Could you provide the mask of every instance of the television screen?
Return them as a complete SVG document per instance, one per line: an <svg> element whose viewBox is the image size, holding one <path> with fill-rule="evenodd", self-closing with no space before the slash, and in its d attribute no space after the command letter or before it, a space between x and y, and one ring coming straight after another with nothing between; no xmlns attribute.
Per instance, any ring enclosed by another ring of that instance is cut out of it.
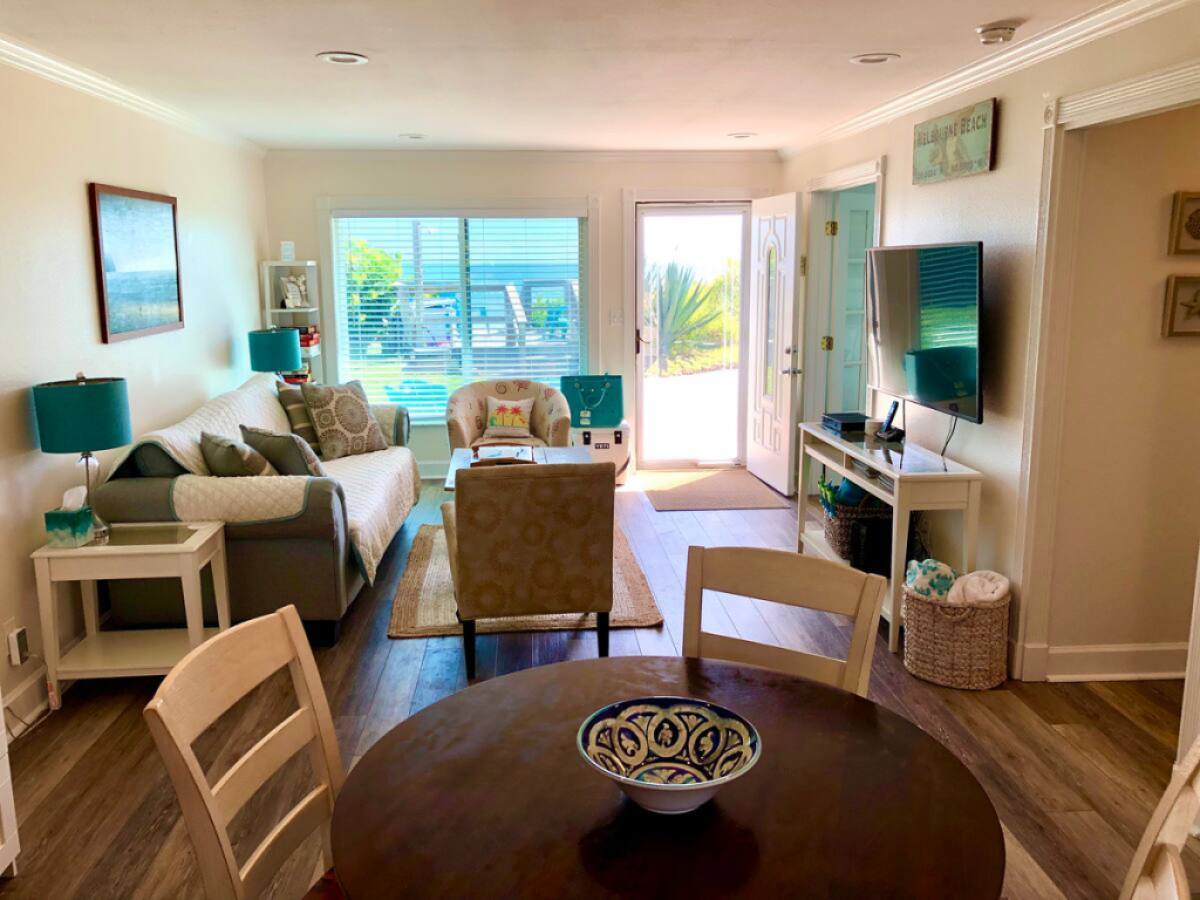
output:
<svg viewBox="0 0 1200 900"><path fill-rule="evenodd" d="M983 409L979 368L982 243L970 243L870 249L868 253L868 310L870 319L869 348L874 386L886 393L951 415L982 423Z"/></svg>

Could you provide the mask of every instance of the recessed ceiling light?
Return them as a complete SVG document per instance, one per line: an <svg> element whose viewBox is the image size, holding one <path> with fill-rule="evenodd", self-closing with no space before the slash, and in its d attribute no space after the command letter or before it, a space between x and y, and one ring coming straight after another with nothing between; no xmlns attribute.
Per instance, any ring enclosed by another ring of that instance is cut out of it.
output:
<svg viewBox="0 0 1200 900"><path fill-rule="evenodd" d="M316 58L331 64L347 66L365 65L369 61L367 56L360 53L349 51L325 51L316 54Z"/></svg>
<svg viewBox="0 0 1200 900"><path fill-rule="evenodd" d="M413 132L411 133L402 133L398 135L398 138L414 141L420 141L426 138L426 134Z"/></svg>
<svg viewBox="0 0 1200 900"><path fill-rule="evenodd" d="M742 131L740 132L732 132L727 134L727 137L737 140L743 140L758 136L755 132Z"/></svg>
<svg viewBox="0 0 1200 900"><path fill-rule="evenodd" d="M850 58L850 62L859 65L874 65L885 64L900 59L900 54L891 52L876 52L856 55Z"/></svg>
<svg viewBox="0 0 1200 900"><path fill-rule="evenodd" d="M1018 23L1008 22L999 22L978 26L975 30L982 45L993 45L1007 43L1013 40Z"/></svg>

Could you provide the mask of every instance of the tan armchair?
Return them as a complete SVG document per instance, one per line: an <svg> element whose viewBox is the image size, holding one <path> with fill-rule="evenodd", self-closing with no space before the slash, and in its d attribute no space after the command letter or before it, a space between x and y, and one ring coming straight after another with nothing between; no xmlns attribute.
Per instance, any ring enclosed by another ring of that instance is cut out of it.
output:
<svg viewBox="0 0 1200 900"><path fill-rule="evenodd" d="M475 677L474 639L476 619L559 613L597 613L599 656L608 656L609 614L613 604L614 466L611 462L586 464L534 464L467 468L457 471L454 502L444 503L442 510L458 613L462 624L467 677Z"/></svg>
<svg viewBox="0 0 1200 900"><path fill-rule="evenodd" d="M510 400L535 399L530 422L532 435L530 439L510 438L496 439L499 443L565 447L569 445L570 409L565 397L558 389L540 382L521 380L497 380L471 383L460 388L449 397L446 414L450 449L469 448L488 442L482 437L486 426L488 396Z"/></svg>

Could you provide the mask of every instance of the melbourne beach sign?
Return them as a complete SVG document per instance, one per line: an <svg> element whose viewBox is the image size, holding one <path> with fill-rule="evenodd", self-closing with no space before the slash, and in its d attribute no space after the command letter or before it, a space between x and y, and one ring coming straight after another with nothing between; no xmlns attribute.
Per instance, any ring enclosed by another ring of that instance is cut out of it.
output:
<svg viewBox="0 0 1200 900"><path fill-rule="evenodd" d="M913 184L928 184L988 171L992 168L994 155L996 100L992 98L969 107L917 124L914 128L913 167Z"/></svg>

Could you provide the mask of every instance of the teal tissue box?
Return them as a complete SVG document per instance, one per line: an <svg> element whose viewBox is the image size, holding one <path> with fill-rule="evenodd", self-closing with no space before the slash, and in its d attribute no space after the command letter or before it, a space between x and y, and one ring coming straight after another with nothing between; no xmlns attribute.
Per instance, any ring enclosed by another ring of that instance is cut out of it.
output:
<svg viewBox="0 0 1200 900"><path fill-rule="evenodd" d="M57 548L75 548L84 546L91 542L94 536L92 509L86 505L78 509L68 510L60 508L48 511L44 514L48 545Z"/></svg>

